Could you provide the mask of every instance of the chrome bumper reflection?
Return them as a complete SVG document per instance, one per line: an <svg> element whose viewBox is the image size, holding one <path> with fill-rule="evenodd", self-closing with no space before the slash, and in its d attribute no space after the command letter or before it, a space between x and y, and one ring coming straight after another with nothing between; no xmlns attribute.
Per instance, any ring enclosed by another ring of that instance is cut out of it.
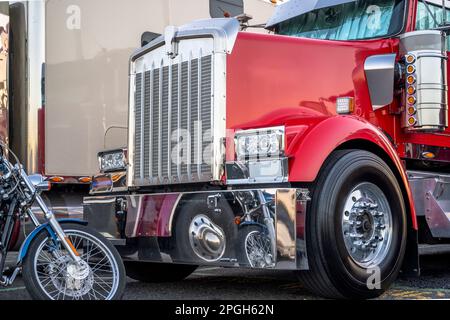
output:
<svg viewBox="0 0 450 320"><path fill-rule="evenodd" d="M261 267L252 265L247 261L239 261L238 257L243 255L237 252L243 248L238 239L227 239L227 246L233 246L232 254L222 256L216 261L200 261L204 264L223 266L264 268L291 270L307 270L308 266L306 250L305 223L308 195L308 189L282 188L278 189L259 189L218 191L190 193L145 194L135 195L86 197L84 201L84 218L89 221L90 226L112 239L127 238L127 246L121 250L124 259L160 262L189 263L196 264L200 263L198 257L180 259L172 254L166 247L172 236L173 227L176 222L178 209L188 201L199 201L205 199L205 204L211 213L217 210L217 199L221 198L228 203L235 220L240 223L235 227L241 230L251 225L261 225L268 231L264 233L271 245L273 255L273 262ZM186 232L190 229L187 225Z"/></svg>

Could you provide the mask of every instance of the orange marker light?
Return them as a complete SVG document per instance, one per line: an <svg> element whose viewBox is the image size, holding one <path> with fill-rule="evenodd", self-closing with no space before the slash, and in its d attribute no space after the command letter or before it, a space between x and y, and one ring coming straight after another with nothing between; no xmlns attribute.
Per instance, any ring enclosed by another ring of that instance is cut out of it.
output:
<svg viewBox="0 0 450 320"><path fill-rule="evenodd" d="M235 217L234 222L236 225L240 225L241 223L241 217L237 216L239 217Z"/></svg>
<svg viewBox="0 0 450 320"><path fill-rule="evenodd" d="M415 87L411 86L409 86L407 90L408 94L412 95L412 93L413 95L416 91Z"/></svg>
<svg viewBox="0 0 450 320"><path fill-rule="evenodd" d="M415 72L415 67L413 65L409 65L407 68L407 73L408 73L410 74Z"/></svg>
<svg viewBox="0 0 450 320"><path fill-rule="evenodd" d="M410 55L406 56L406 61L409 63L411 63L415 62L415 56L413 55Z"/></svg>
<svg viewBox="0 0 450 320"><path fill-rule="evenodd" d="M409 108L408 106L408 114L410 115L414 115L416 113L416 109L414 107L410 106Z"/></svg>
<svg viewBox="0 0 450 320"><path fill-rule="evenodd" d="M89 183L93 180L92 179L91 177L82 177L78 179L80 181L78 182L85 183Z"/></svg>
<svg viewBox="0 0 450 320"><path fill-rule="evenodd" d="M52 177L48 180L55 183L60 183L64 182L64 178L63 177L55 176L56 177Z"/></svg>
<svg viewBox="0 0 450 320"><path fill-rule="evenodd" d="M123 175L124 174L115 174L113 175L112 175L111 179L113 182L117 182Z"/></svg>
<svg viewBox="0 0 450 320"><path fill-rule="evenodd" d="M417 120L413 117L409 117L408 122L410 126L411 124L411 126L415 124Z"/></svg>
<svg viewBox="0 0 450 320"><path fill-rule="evenodd" d="M414 104L416 103L416 98L413 96L408 96L407 100L409 104L413 105Z"/></svg>
<svg viewBox="0 0 450 320"><path fill-rule="evenodd" d="M423 158L429 159L433 159L435 158L435 154L431 152L423 152L422 155Z"/></svg>
<svg viewBox="0 0 450 320"><path fill-rule="evenodd" d="M416 79L414 76L410 75L407 77L407 83L410 84L410 85L415 83Z"/></svg>

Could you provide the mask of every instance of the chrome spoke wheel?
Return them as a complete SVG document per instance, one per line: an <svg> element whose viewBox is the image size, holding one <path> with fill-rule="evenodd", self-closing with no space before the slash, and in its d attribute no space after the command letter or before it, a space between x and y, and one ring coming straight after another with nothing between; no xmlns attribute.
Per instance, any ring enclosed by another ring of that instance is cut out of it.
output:
<svg viewBox="0 0 450 320"><path fill-rule="evenodd" d="M78 264L73 262L65 248L60 243L55 244L52 238L48 237L39 245L34 260L34 268L35 276L41 289L51 300L107 300L112 299L118 288L119 284L119 269L112 253L100 240L88 233L80 230L65 230L66 235L68 236L80 255L82 261Z"/></svg>
<svg viewBox="0 0 450 320"><path fill-rule="evenodd" d="M370 268L378 265L383 261L390 249L392 238L392 212L387 197L379 187L369 182L365 182L358 185L350 192L345 201L344 208L342 215L342 231L346 249L355 263L364 268Z"/></svg>
<svg viewBox="0 0 450 320"><path fill-rule="evenodd" d="M252 231L247 234L245 241L245 251L247 259L251 267L256 268L266 268L274 266L274 261L272 252L271 247L271 242L269 238L263 233L259 231Z"/></svg>

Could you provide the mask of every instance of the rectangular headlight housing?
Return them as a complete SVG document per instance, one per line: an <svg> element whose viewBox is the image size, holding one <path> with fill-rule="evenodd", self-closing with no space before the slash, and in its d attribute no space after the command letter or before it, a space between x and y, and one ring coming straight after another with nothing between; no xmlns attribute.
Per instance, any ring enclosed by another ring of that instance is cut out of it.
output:
<svg viewBox="0 0 450 320"><path fill-rule="evenodd" d="M285 128L281 126L279 127L275 127L258 129L238 131L235 134L235 152L238 160L251 159L257 159L278 158L284 155L285 149Z"/></svg>
<svg viewBox="0 0 450 320"><path fill-rule="evenodd" d="M118 171L126 170L126 151L123 149L100 152L98 156L100 171L102 173Z"/></svg>

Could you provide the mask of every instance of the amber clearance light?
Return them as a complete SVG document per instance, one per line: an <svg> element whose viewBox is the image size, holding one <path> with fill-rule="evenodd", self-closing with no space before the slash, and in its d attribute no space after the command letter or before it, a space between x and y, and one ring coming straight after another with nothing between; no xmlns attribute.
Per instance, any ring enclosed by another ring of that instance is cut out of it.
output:
<svg viewBox="0 0 450 320"><path fill-rule="evenodd" d="M413 65L409 65L408 67L407 65L407 73L410 74L414 73L415 71L415 67Z"/></svg>
<svg viewBox="0 0 450 320"><path fill-rule="evenodd" d="M415 76L411 75L410 74L407 78L407 83L410 85L414 84L416 81L416 80Z"/></svg>
<svg viewBox="0 0 450 320"><path fill-rule="evenodd" d="M409 117L408 122L410 126L411 124L411 126L415 124L417 121L414 117Z"/></svg>
<svg viewBox="0 0 450 320"><path fill-rule="evenodd" d="M408 99L408 103L411 105L414 105L416 102L416 98L413 96L408 96L407 101Z"/></svg>
<svg viewBox="0 0 450 320"><path fill-rule="evenodd" d="M406 58L406 62L409 63L414 63L415 61L415 56L413 55L407 55Z"/></svg>
<svg viewBox="0 0 450 320"><path fill-rule="evenodd" d="M416 111L415 107L411 106L409 107L408 108L408 113L409 115L413 115L417 112Z"/></svg>

